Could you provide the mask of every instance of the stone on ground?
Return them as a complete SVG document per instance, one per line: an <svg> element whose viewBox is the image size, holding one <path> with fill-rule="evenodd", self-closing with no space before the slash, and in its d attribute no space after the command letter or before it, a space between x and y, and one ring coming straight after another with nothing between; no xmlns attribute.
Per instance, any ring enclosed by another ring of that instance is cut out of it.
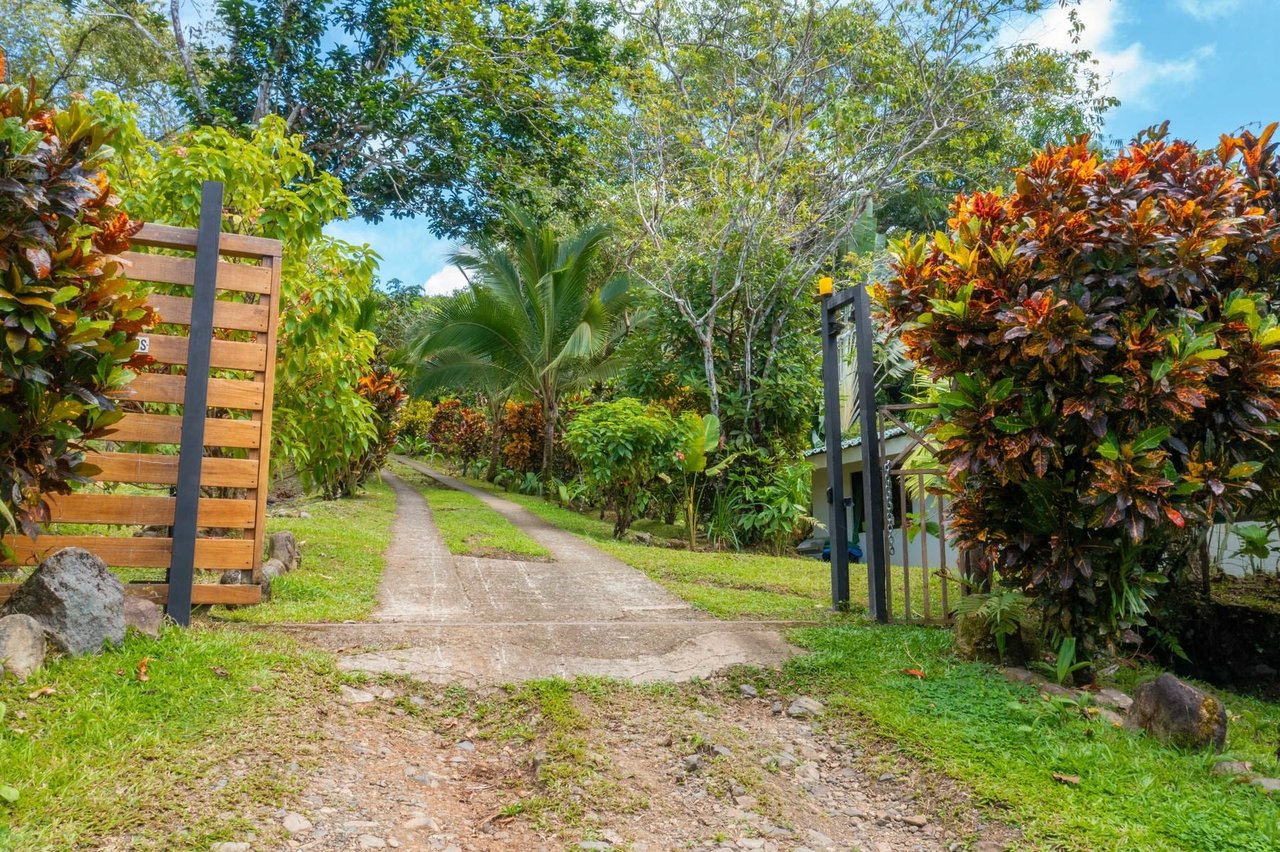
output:
<svg viewBox="0 0 1280 852"><path fill-rule="evenodd" d="M12 674L20 680L25 680L44 663L46 642L45 631L40 622L25 614L11 614L0 619L0 671L7 674Z"/></svg>
<svg viewBox="0 0 1280 852"><path fill-rule="evenodd" d="M803 696L794 700L787 708L787 715L796 718L805 718L820 715L824 710L824 705L811 697Z"/></svg>
<svg viewBox="0 0 1280 852"><path fill-rule="evenodd" d="M292 835L309 831L314 827L310 820L300 814L290 812L283 819L282 824L285 831Z"/></svg>
<svg viewBox="0 0 1280 852"><path fill-rule="evenodd" d="M268 553L271 558L279 561L284 567L284 571L292 571L301 564L301 554L299 546L293 533L289 531L279 531L271 534L268 539Z"/></svg>
<svg viewBox="0 0 1280 852"><path fill-rule="evenodd" d="M44 626L50 638L60 650L73 655L100 652L105 644L117 645L124 641L125 629L123 585L100 558L82 548L66 548L46 558L17 590L4 606L3 612L27 614Z"/></svg>
<svg viewBox="0 0 1280 852"><path fill-rule="evenodd" d="M164 615L160 606L154 602L137 596L126 596L124 604L124 614L126 629L131 629L153 638L158 638L163 627Z"/></svg>
<svg viewBox="0 0 1280 852"><path fill-rule="evenodd" d="M1133 730L1144 730L1163 742L1180 747L1201 749L1211 747L1220 752L1224 749L1227 727L1227 717L1224 705L1215 698L1165 672L1154 680L1139 685L1135 690L1126 726Z"/></svg>

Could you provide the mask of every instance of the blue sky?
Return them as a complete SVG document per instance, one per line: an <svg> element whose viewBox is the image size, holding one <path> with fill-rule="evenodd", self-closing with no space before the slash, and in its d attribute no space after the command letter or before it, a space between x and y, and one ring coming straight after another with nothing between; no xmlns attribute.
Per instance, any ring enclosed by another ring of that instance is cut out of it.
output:
<svg viewBox="0 0 1280 852"><path fill-rule="evenodd" d="M1091 51L1110 91L1123 103L1107 117L1106 136L1128 138L1139 130L1169 118L1173 134L1205 144L1214 144L1219 134L1250 125L1255 131L1263 124L1280 118L1280 59L1273 38L1280 29L1280 0L1083 0L1076 9L1086 28L1077 47ZM424 284L428 292L448 292L463 284L460 273L446 262L455 245L434 237L422 220L387 220L375 225L356 220L332 225L327 231L351 242L369 242L382 256L380 278ZM1004 38L1072 50L1066 11L1055 5L1035 19L1009 26Z"/></svg>

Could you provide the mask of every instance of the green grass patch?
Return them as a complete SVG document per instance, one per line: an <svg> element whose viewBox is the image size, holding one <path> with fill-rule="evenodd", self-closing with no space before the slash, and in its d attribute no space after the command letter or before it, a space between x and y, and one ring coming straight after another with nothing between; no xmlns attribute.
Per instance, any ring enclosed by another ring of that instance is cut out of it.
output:
<svg viewBox="0 0 1280 852"><path fill-rule="evenodd" d="M408 482L420 492L429 505L434 520L449 551L456 555L510 559L547 559L550 555L549 551L476 496L444 486L435 480L402 464L394 463L390 466L395 474Z"/></svg>
<svg viewBox="0 0 1280 852"><path fill-rule="evenodd" d="M105 848L107 839L129 834L131 848L208 849L212 842L234 839L245 827L242 819L220 819L223 813L244 813L246 806L270 800L277 806L290 784L280 769L294 759L293 748L308 736L302 709L315 706L334 675L329 657L304 651L283 638L198 626L188 630L168 627L157 640L131 634L123 646L97 656L52 660L23 685L9 678L0 683L0 699L7 709L0 732L0 782L19 789L16 803L0 806L0 849ZM146 681L138 677L141 661L146 660Z"/></svg>
<svg viewBox="0 0 1280 852"><path fill-rule="evenodd" d="M335 500L309 499L296 502L295 508L309 517L268 517L268 531L292 530L301 546L302 563L299 568L273 581L271 601L255 606L216 610L220 619L256 623L305 622L335 622L366 619L374 607L395 512L395 495L379 478L372 478L361 495Z"/></svg>
<svg viewBox="0 0 1280 852"><path fill-rule="evenodd" d="M791 638L813 654L790 661L784 670L788 690L823 696L834 714L833 724L874 730L910 754L967 785L983 800L1000 806L994 817L1019 824L1037 847L1090 850L1272 850L1280 846L1280 804L1257 789L1209 773L1219 755L1181 751L1083 716L1078 707L1049 704L1027 686L1008 684L988 665L962 662L950 656L950 632L910 627L842 626L794 631ZM1280 706L1218 692L1233 716L1227 746L1229 757L1251 761L1259 774L1280 775L1275 752L1280 722ZM905 667L925 670L925 680L900 673ZM1078 785L1056 781L1053 773L1080 778Z"/></svg>

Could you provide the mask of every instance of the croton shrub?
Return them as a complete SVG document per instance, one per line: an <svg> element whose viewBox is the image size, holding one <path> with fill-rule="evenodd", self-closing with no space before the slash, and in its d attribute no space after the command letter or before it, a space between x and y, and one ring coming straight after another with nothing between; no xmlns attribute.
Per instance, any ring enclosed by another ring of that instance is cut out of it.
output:
<svg viewBox="0 0 1280 852"><path fill-rule="evenodd" d="M951 389L940 394L941 421L934 429L953 507L952 535L1004 583L1036 594L1056 635L1077 637L1092 652L1120 637L1133 639L1166 582L1183 578L1188 553L1215 518L1238 516L1263 494L1280 412L1280 331L1273 308L1280 303L1280 226L1276 216L1280 177L1272 126L1259 136L1225 137L1214 151L1167 138L1164 128L1146 132L1112 159L1101 158L1084 140L1046 150L1017 172L1014 192L959 196L945 233L904 239L892 247L892 277L875 291L883 322L900 333L912 359Z"/></svg>
<svg viewBox="0 0 1280 852"><path fill-rule="evenodd" d="M522 474L537 471L541 469L544 435L541 407L532 403L509 400L504 405L501 418L502 453L506 468Z"/></svg>
<svg viewBox="0 0 1280 852"><path fill-rule="evenodd" d="M428 434L430 442L441 453L459 462L465 469L482 457L488 445L490 429L487 419L481 410L467 407L459 399L445 399L436 404Z"/></svg>
<svg viewBox="0 0 1280 852"><path fill-rule="evenodd" d="M4 325L0 348L0 532L17 528L34 537L49 514L41 495L64 492L98 471L84 462L83 443L121 417L110 395L132 379L131 370L146 358L136 354L136 335L154 320L143 291L127 280L116 255L128 248L128 238L141 226L123 214L103 167L111 152L112 127L78 100L59 110L22 86L0 85L0 324Z"/></svg>

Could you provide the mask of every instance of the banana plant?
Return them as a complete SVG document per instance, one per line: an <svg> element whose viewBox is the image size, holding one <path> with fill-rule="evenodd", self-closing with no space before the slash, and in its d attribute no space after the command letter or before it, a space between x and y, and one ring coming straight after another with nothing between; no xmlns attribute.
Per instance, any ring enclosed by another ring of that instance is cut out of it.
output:
<svg viewBox="0 0 1280 852"><path fill-rule="evenodd" d="M721 440L721 427L719 418L712 414L701 416L688 411L677 422L676 462L675 467L682 475L684 490L686 527L688 531L690 548L695 549L697 545L697 519L696 515L697 491L699 483L724 471L739 456L738 452L731 453L712 466L708 467L709 455L719 448Z"/></svg>

